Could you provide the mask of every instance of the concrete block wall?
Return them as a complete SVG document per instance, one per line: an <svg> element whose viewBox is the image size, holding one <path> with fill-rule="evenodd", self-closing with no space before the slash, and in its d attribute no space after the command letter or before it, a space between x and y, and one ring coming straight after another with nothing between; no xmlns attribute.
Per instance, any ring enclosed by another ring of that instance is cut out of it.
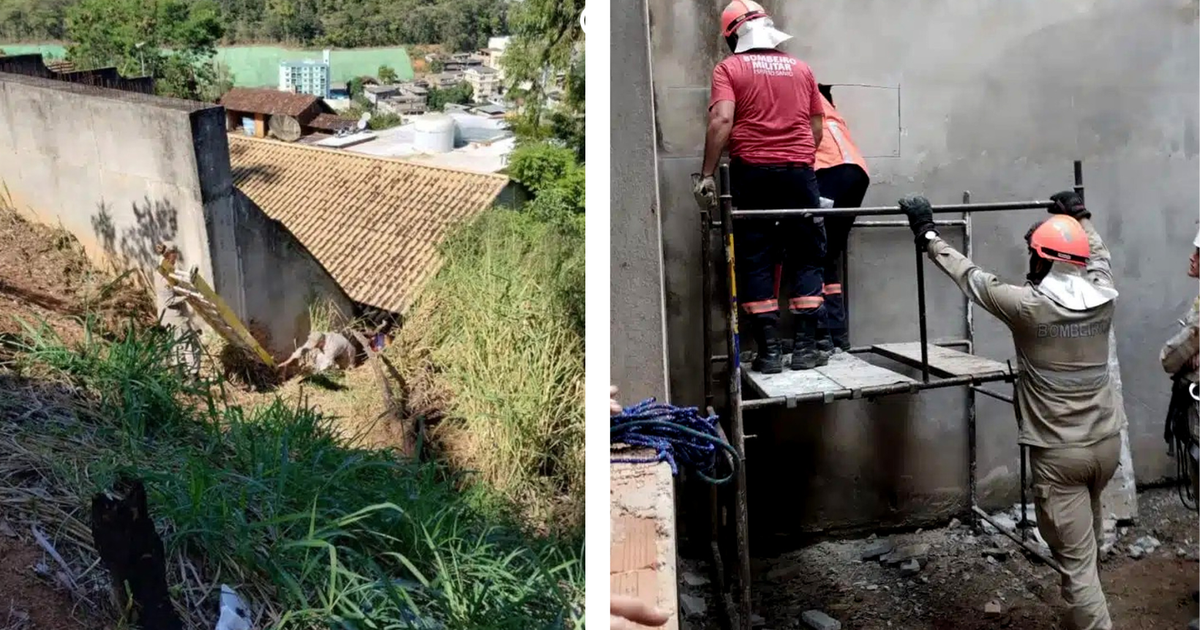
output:
<svg viewBox="0 0 1200 630"><path fill-rule="evenodd" d="M184 265L195 266L240 318L258 323L269 335L269 351L285 355L307 335L307 303L279 297L323 292L348 310L351 304L329 275L280 224L274 223L233 186L222 107L0 72L0 194L3 202L42 224L60 225L78 238L90 258L98 264L119 267L139 266L149 271L159 262L153 248L160 240L171 239L180 247Z"/></svg>
<svg viewBox="0 0 1200 630"><path fill-rule="evenodd" d="M1003 0L859 0L852 3L764 0L778 26L795 37L783 48L811 63L820 82L834 85L833 95L868 158L873 181L866 204L891 203L904 193L921 192L936 202L957 202L965 189L978 201L1043 198L1072 184L1071 160L1082 159L1089 206L1113 251L1121 298L1116 325L1135 469L1141 483L1173 475L1161 434L1170 391L1157 359L1157 350L1197 291L1184 263L1197 222L1200 114L1196 0L1067 0L1052 3ZM748 443L751 526L760 537L826 527L942 518L962 505L965 488L966 445L964 395L958 390L873 402L747 416ZM670 390L675 404L700 404L702 374L698 219L688 177L700 167L711 68L728 53L718 31L723 0L648 0L650 82L637 75L636 55L614 56L613 76L634 83L630 91L652 88L655 110L652 126L633 119L614 128L614 138L656 137L658 196L660 204ZM853 233L848 278L853 344L917 339L914 257L907 229ZM979 489L984 504L999 505L1015 500L1018 476L1015 423L1009 405L979 399ZM1011 282L1021 283L1026 262L1022 237L1037 212L978 215L974 228L975 261ZM962 295L935 270L927 275L930 338L964 336ZM976 309L977 353L1000 360L1013 358L1011 339L999 322ZM638 47L639 32L613 28L613 51ZM614 222L630 220L632 209L623 209L614 191ZM633 299L613 290L614 313ZM624 257L614 229L612 268ZM637 13L637 1L617 0L624 10ZM639 281L654 283L654 269L646 269Z"/></svg>

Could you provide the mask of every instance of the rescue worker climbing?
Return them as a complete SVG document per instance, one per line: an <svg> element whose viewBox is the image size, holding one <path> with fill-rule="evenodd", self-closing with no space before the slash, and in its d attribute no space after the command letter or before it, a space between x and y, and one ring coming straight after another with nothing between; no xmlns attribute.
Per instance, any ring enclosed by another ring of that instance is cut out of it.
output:
<svg viewBox="0 0 1200 630"><path fill-rule="evenodd" d="M856 208L861 206L870 182L865 160L853 140L847 123L833 105L832 96L827 86L820 86L823 110L823 134L815 155L815 169L820 195L833 201L834 208ZM826 327L835 351L845 351L850 349L847 313L841 280L843 276L841 265L851 229L855 220L854 216L825 216L826 252L823 268L823 292Z"/></svg>
<svg viewBox="0 0 1200 630"><path fill-rule="evenodd" d="M1006 324L1011 332L1021 373L1015 385L1017 404L1022 420L1018 442L1029 447L1038 529L1064 571L1060 590L1069 608L1067 626L1076 630L1109 630L1113 628L1098 575L1098 548L1102 533L1101 494L1118 466L1121 432L1127 421L1109 377L1109 335L1117 297L1110 265L1110 255L1090 220L1091 215L1079 195L1064 191L1053 196L1052 217L1034 225L1025 236L1030 258L1026 285L1005 284L942 241L934 225L930 203L922 197L907 197L900 202L920 247L975 302Z"/></svg>
<svg viewBox="0 0 1200 630"><path fill-rule="evenodd" d="M760 5L750 0L732 0L721 16L723 34L732 54L716 66L713 73L707 132L701 173L695 177L694 192L701 207L712 208L716 202L715 174L723 149L729 147L732 202L738 209L753 210L819 207L819 193L813 167L816 150L822 139L822 105L816 81L808 64L776 48L791 37L779 31ZM774 275L776 264L783 261L793 275L790 279L795 341L791 361L791 369L810 369L826 364L833 349L827 333L817 330L823 323L823 270L825 238L824 227L811 217L780 221L756 219L739 221L735 228L739 296L759 351L752 368L768 374L782 371L782 353L779 338L779 297Z"/></svg>
<svg viewBox="0 0 1200 630"><path fill-rule="evenodd" d="M1191 509L1196 509L1200 492L1200 447L1196 444L1200 436L1200 410L1197 405L1196 393L1200 375L1197 370L1200 352L1200 297L1196 297L1182 321L1183 327L1165 343L1160 352L1160 361L1165 371L1172 376L1173 390L1166 430L1168 443L1177 459L1182 476L1190 477L1184 504ZM1194 248L1190 258L1189 277L1200 278L1200 231L1193 242Z"/></svg>

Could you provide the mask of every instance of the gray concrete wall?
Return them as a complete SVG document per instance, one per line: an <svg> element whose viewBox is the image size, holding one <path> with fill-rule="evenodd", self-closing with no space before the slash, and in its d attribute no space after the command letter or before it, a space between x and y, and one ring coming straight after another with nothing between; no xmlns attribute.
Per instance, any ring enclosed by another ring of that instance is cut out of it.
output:
<svg viewBox="0 0 1200 630"><path fill-rule="evenodd" d="M1172 474L1161 436L1170 387L1157 362L1157 349L1196 290L1183 268L1197 219L1198 124L1199 120L1196 0L993 0L965 3L948 0L859 0L853 3L765 0L779 27L795 36L784 48L811 63L819 82L834 84L834 97L867 157L874 180L866 204L890 203L906 192L922 192L936 202L955 202L969 189L975 201L1043 198L1072 184L1071 160L1083 159L1088 202L1103 235L1112 243L1121 298L1116 325L1135 468L1141 483ZM747 416L748 448L753 528L762 534L885 521L940 518L962 503L965 481L966 447L963 393L949 391L925 394L918 400L897 399ZM713 0L648 0L663 239L670 387L676 405L701 401L701 336L698 222L688 176L700 167L710 70L727 52L719 36L718 15L725 2ZM910 233L900 230L853 233L848 286L853 344L917 340L914 258ZM1008 405L979 400L979 479L983 501L994 505L1014 500L1018 471L1014 421ZM974 231L976 261L1009 281L1021 283L1026 262L1022 237L1036 212L977 216ZM961 336L965 332L961 294L935 270L927 276L931 338ZM1003 361L1013 357L1010 335L994 318L976 310L977 353ZM638 46L637 31L613 29L614 76L625 77L637 68L617 66L622 51ZM645 127L613 124L616 135L645 135ZM613 268L624 254L614 231ZM615 121L627 115L613 104Z"/></svg>
<svg viewBox="0 0 1200 630"><path fill-rule="evenodd" d="M222 107L10 74L0 74L0 193L6 203L39 222L62 226L77 237L94 263L119 267L140 266L148 271L159 262L153 250L156 243L167 238L178 243L186 267L196 265L234 312L266 333L272 352L287 353L308 334L308 304L314 291L329 297L349 314L351 304L329 275L283 226L268 217L233 186Z"/></svg>
<svg viewBox="0 0 1200 630"><path fill-rule="evenodd" d="M611 242L614 252L610 260L611 381L621 389L621 401L631 403L652 397L664 400L668 397L664 325L660 208L655 167L656 153L647 23L646 0L612 4L612 31L630 38L623 45L612 48L612 66L622 88L611 91L611 109L616 120L611 133Z"/></svg>
<svg viewBox="0 0 1200 630"><path fill-rule="evenodd" d="M253 331L268 331L269 337L260 339L266 349L278 358L285 357L304 342L311 329L309 306L327 304L335 308L346 324L354 315L354 305L329 274L283 224L270 218L251 199L235 189L237 201L236 232L237 259L246 290L244 297L249 315L246 324Z"/></svg>

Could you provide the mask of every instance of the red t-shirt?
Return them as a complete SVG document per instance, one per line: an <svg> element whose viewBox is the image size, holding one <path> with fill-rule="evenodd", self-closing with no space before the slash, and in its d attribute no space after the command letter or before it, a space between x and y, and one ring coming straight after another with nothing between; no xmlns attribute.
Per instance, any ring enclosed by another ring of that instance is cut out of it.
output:
<svg viewBox="0 0 1200 630"><path fill-rule="evenodd" d="M754 51L730 56L717 65L713 73L710 108L720 101L735 102L734 122L729 142L729 153L733 157L752 164L771 164L790 163L813 164L816 150L809 117L823 114L821 98L812 70L806 63L780 51Z"/></svg>

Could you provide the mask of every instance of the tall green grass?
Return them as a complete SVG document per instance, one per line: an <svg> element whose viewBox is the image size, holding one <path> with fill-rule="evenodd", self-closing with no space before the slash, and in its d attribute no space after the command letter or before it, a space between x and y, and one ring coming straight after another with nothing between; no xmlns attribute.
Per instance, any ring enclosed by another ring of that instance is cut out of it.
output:
<svg viewBox="0 0 1200 630"><path fill-rule="evenodd" d="M404 361L408 366L432 364L433 379L448 393L444 419L435 433L458 466L474 471L510 501L522 504L534 522L571 528L582 525L584 485L583 342L584 314L584 241L580 221L546 219L507 209L494 209L458 231L443 247L444 262L438 274L425 286L405 326L400 347L418 358Z"/></svg>
<svg viewBox="0 0 1200 630"><path fill-rule="evenodd" d="M25 375L60 383L80 394L76 420L18 427L21 448L5 455L30 459L27 467L43 475L36 485L73 498L77 509L63 512L86 515L89 497L126 474L146 481L152 514L162 530L171 564L167 573L176 595L203 592L219 581L236 586L262 615L259 628L582 628L583 575L579 538L534 538L502 516L471 507L490 503L475 496L488 490L465 482L440 465L405 460L390 452L352 448L330 420L300 401L289 405L281 400L251 412L213 397L208 383L188 383L167 366L174 341L160 330L140 330L132 325L111 344L91 335L77 347L67 347L49 330L30 327L19 359ZM190 594L175 601L193 623L212 626L214 607L201 609Z"/></svg>

